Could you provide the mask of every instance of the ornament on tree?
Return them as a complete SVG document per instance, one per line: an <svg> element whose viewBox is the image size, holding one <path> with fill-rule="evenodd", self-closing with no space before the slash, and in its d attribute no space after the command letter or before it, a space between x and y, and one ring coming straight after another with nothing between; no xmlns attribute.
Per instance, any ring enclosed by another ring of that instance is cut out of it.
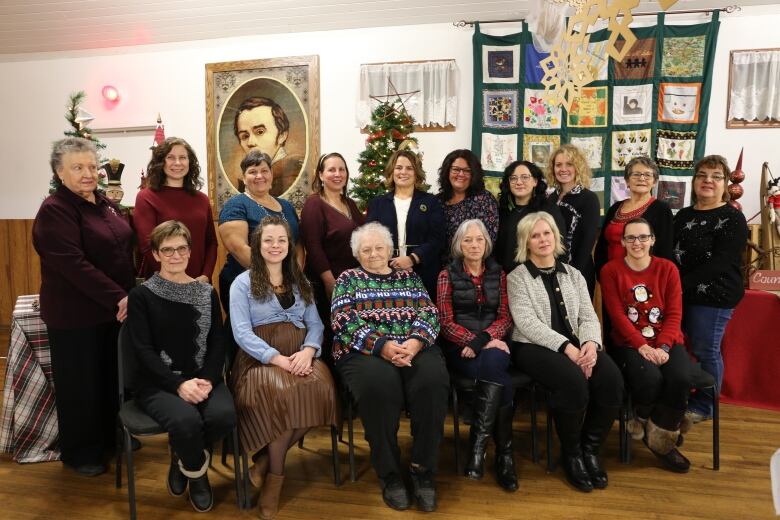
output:
<svg viewBox="0 0 780 520"><path fill-rule="evenodd" d="M152 150L163 143L165 141L164 124L163 126L160 113L158 113L157 124L154 137L152 146L150 148Z"/></svg>
<svg viewBox="0 0 780 520"><path fill-rule="evenodd" d="M414 120L407 112L399 96L395 101L380 101L372 113L371 124L366 128L368 135L366 142L366 147L359 155L359 174L355 179L350 195L356 202L361 210L365 210L372 199L386 192L384 171L387 160L403 142L414 143L415 147L417 142L415 138L408 135L414 130Z"/></svg>
<svg viewBox="0 0 780 520"><path fill-rule="evenodd" d="M736 167L729 177L729 179L732 183L727 187L730 198L729 204L730 204L736 209L741 211L742 207L737 199L741 198L744 193L744 189L740 184L745 178L745 174L742 169L744 148L742 147Z"/></svg>

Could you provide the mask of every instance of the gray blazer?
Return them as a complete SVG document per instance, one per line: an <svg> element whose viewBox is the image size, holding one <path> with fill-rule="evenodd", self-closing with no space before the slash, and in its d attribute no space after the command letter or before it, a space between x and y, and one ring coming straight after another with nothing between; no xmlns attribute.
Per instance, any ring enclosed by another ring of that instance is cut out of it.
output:
<svg viewBox="0 0 780 520"><path fill-rule="evenodd" d="M561 345L568 341L566 337L551 329L551 313L550 300L541 276L534 277L524 264L520 264L507 277L507 287L509 308L515 325L512 334L512 341L535 344L557 351ZM592 304L585 279L577 269L567 264L561 264L566 272L558 271L556 275L565 304L567 314L575 334L582 344L588 341L594 341L601 350L602 339L600 323Z"/></svg>

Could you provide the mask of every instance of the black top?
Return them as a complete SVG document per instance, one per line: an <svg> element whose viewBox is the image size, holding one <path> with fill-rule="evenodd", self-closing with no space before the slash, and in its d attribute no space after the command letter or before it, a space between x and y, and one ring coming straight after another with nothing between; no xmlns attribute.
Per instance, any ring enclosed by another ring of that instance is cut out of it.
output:
<svg viewBox="0 0 780 520"><path fill-rule="evenodd" d="M182 284L167 281L156 274L142 285L132 290L129 296L127 326L129 330L129 337L138 361L135 382L139 396L160 390L176 394L180 384L187 380L197 377L209 380L214 386L222 380L222 373L225 361L225 338L222 325L221 309L216 291L209 285L201 282Z"/></svg>
<svg viewBox="0 0 780 520"><path fill-rule="evenodd" d="M561 344L558 349L561 354L569 342L579 349L580 343L569 321L564 301L557 277L557 272L567 273L562 263L558 260L553 268L545 269L539 268L528 259L524 264L533 277L541 277L548 295L551 311L550 328L554 331L566 337L568 341Z"/></svg>
<svg viewBox="0 0 780 520"><path fill-rule="evenodd" d="M501 210L499 216L499 228L494 250L494 256L496 260L503 268L505 273L509 274L519 263L515 260L517 245L517 226L524 217L530 213L538 211L544 211L552 215L558 227L562 237L566 237L566 223L561 212L554 199L550 198L542 202L541 207L532 207L532 205L516 206L510 210Z"/></svg>
<svg viewBox="0 0 780 520"><path fill-rule="evenodd" d="M697 210L690 206L679 211L674 220L674 260L680 270L684 303L724 308L734 308L744 295L744 289L741 271L741 256L746 244L748 235L746 220L742 212L725 203L722 207L709 210Z"/></svg>
<svg viewBox="0 0 780 520"><path fill-rule="evenodd" d="M674 219L670 206L666 202L656 199L646 209L641 217L648 221L652 227L655 235L655 244L652 251L652 255L674 261L672 251L673 247ZM612 205L608 210L605 217L594 253L595 272L600 273L602 267L608 262L608 244L604 234L607 224L613 220L623 200Z"/></svg>
<svg viewBox="0 0 780 520"><path fill-rule="evenodd" d="M591 191L581 185L577 185L558 202L559 193L557 190L550 195L557 202L566 223L566 233L563 237L568 256L565 262L579 270L587 282L589 291L592 298L595 287L595 271L592 253L596 240L600 221L600 203L597 196Z"/></svg>

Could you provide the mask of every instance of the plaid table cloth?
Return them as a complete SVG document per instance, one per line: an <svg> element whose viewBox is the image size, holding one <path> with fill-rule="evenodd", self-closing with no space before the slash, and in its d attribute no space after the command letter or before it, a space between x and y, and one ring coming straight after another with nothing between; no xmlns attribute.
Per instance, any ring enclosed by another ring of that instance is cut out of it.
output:
<svg viewBox="0 0 780 520"><path fill-rule="evenodd" d="M37 307L37 294L18 297L13 314L4 388L2 417L0 421L0 453L11 453L15 462L26 463L59 460L58 431L48 334Z"/></svg>

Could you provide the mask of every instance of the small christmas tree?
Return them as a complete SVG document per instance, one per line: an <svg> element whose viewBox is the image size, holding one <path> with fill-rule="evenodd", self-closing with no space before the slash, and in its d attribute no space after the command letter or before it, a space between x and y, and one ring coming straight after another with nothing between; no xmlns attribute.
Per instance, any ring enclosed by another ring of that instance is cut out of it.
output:
<svg viewBox="0 0 780 520"><path fill-rule="evenodd" d="M355 180L350 195L357 203L360 210L365 210L369 202L374 198L386 192L384 171L387 161L403 142L416 149L417 139L408 135L413 131L415 122L413 118L406 110L400 98L394 101L383 101L373 110L371 118L372 122L367 126L368 136L366 140L366 148L359 156L359 175Z"/></svg>
<svg viewBox="0 0 780 520"><path fill-rule="evenodd" d="M80 108L81 103L83 102L86 96L82 90L69 95L69 102L65 116L72 129L64 131L64 135L68 137L81 137L93 141L98 151L97 158L98 165L101 161L100 156L100 150L106 148L105 144L101 142L96 138L92 136L92 130L86 126L88 122L95 118L92 115ZM107 185L107 181L105 172L100 172L98 179L98 188L101 192L105 192ZM51 194L55 192L57 188L53 181L50 184L49 193Z"/></svg>

